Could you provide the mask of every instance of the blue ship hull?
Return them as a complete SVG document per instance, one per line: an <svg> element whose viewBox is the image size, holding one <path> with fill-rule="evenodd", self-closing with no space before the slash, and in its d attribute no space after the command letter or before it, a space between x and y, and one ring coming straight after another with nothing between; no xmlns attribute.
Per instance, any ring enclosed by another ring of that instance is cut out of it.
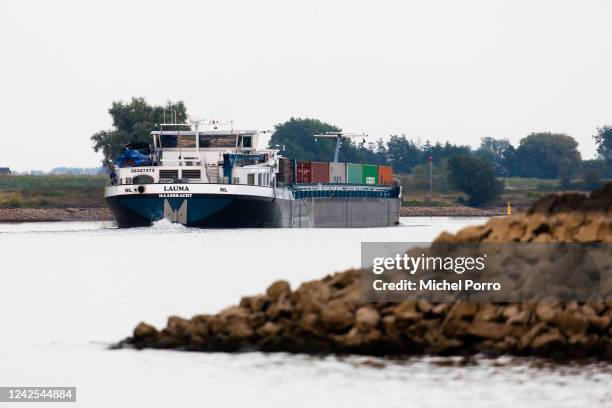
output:
<svg viewBox="0 0 612 408"><path fill-rule="evenodd" d="M205 193L173 194L134 194L130 190L128 194L111 195L106 197L107 206L111 209L120 228L147 226L158 220L165 219L188 226L206 228L314 227L333 228L378 227L395 225L399 223L399 211L401 204L398 187L373 191L345 191L313 189L308 191L306 187L291 193L296 198Z"/></svg>
<svg viewBox="0 0 612 408"><path fill-rule="evenodd" d="M165 218L190 226L208 228L252 228L277 226L275 219L275 200L270 198L219 195L193 195L188 198L161 198L156 195L133 195L129 196L122 196L106 197L106 203L113 213L120 228L144 226L150 226L153 222ZM179 212L184 204L187 204L184 219L179 219ZM171 212L167 211L169 205Z"/></svg>

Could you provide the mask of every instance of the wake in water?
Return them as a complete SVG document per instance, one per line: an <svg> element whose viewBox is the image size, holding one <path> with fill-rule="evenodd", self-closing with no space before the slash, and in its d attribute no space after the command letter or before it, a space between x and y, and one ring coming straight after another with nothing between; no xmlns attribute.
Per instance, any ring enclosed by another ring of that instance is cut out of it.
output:
<svg viewBox="0 0 612 408"><path fill-rule="evenodd" d="M174 223L164 218L158 221L154 221L151 227L141 227L146 228L155 231L189 231L193 229L188 228L182 224L178 223Z"/></svg>

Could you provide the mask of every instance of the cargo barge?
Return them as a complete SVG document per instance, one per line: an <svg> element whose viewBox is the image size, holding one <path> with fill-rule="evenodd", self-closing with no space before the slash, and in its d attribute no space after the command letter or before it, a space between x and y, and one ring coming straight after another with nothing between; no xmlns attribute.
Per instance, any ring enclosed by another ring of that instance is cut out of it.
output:
<svg viewBox="0 0 612 408"><path fill-rule="evenodd" d="M219 122L193 120L189 130L184 130L185 124L162 124L161 130L152 132L152 145L145 143L134 143L126 145L123 153L111 164L110 179L105 191L105 200L120 228L147 226L158 220L165 219L188 226L210 228L305 227L337 227L341 228L390 226L398 224L401 204L401 186L394 180L391 167L387 166L336 162L342 134L337 134L338 143L334 162L309 162L294 160L281 156L278 149L256 149L258 140L263 132L252 130L219 129Z"/></svg>

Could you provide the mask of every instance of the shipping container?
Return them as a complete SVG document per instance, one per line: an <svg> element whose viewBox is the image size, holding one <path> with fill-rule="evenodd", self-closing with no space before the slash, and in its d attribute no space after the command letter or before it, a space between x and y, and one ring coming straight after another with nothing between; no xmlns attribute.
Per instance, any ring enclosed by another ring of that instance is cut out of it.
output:
<svg viewBox="0 0 612 408"><path fill-rule="evenodd" d="M378 183L378 165L364 164L363 167L363 173L362 184L373 185L379 184Z"/></svg>
<svg viewBox="0 0 612 408"><path fill-rule="evenodd" d="M329 183L329 176L330 162L312 162L311 165L312 173L311 179L313 183Z"/></svg>
<svg viewBox="0 0 612 408"><path fill-rule="evenodd" d="M281 183L286 184L291 184L293 181L293 164L290 159L281 157L279 160L279 171L277 176L277 180Z"/></svg>
<svg viewBox="0 0 612 408"><path fill-rule="evenodd" d="M392 185L393 183L393 171L391 166L378 165L378 183L381 185Z"/></svg>
<svg viewBox="0 0 612 408"><path fill-rule="evenodd" d="M296 166L296 183L312 183L312 170L311 162L297 161Z"/></svg>
<svg viewBox="0 0 612 408"><path fill-rule="evenodd" d="M348 163L346 164L347 170L347 183L354 184L362 184L363 168L364 167L360 164Z"/></svg>
<svg viewBox="0 0 612 408"><path fill-rule="evenodd" d="M346 183L346 163L330 163L329 179L331 183Z"/></svg>

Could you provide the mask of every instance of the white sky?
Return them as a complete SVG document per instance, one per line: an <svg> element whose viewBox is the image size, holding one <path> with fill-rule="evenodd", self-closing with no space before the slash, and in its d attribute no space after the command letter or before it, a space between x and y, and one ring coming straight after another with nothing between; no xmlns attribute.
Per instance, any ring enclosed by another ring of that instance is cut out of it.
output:
<svg viewBox="0 0 612 408"><path fill-rule="evenodd" d="M398 132L421 140L430 139L477 146L482 136L508 138L514 143L532 131L565 132L577 138L584 158L594 157L595 146L591 136L605 123L612 124L612 2L603 0L419 1L250 0L196 1L0 1L0 108L3 124L0 139L0 165L22 170L47 169L57 166L98 166L100 156L92 151L89 135L112 124L107 112L113 100L143 96L153 104L182 98L191 113L235 121L242 128L268 129L292 116L320 118L349 131L368 132L372 140Z"/></svg>

